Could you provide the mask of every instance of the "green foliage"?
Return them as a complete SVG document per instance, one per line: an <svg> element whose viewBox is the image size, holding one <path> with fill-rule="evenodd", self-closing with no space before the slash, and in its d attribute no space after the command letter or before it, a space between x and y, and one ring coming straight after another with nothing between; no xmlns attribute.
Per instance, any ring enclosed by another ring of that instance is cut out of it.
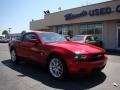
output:
<svg viewBox="0 0 120 90"><path fill-rule="evenodd" d="M7 37L9 33L7 32L9 31L5 30L2 32L2 35L6 35L4 36Z"/></svg>

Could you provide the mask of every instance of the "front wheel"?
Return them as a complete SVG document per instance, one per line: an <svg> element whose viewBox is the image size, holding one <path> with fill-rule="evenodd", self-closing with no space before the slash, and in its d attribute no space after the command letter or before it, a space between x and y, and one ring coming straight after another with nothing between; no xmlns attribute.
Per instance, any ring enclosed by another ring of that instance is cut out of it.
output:
<svg viewBox="0 0 120 90"><path fill-rule="evenodd" d="M16 64L18 63L18 58L16 53L14 49L12 50L11 51L11 61Z"/></svg>
<svg viewBox="0 0 120 90"><path fill-rule="evenodd" d="M50 59L48 67L49 65L49 71L52 76L57 79L61 79L65 78L66 74L66 69L65 64L61 59L60 57L54 57L50 58Z"/></svg>

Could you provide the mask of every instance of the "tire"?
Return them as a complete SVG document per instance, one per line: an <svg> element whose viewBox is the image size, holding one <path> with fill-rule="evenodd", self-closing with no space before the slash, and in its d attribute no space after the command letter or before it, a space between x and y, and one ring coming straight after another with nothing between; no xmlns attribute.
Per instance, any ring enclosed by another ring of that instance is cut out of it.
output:
<svg viewBox="0 0 120 90"><path fill-rule="evenodd" d="M18 64L19 60L18 61L18 57L15 50L13 48L11 51L11 61L16 64Z"/></svg>
<svg viewBox="0 0 120 90"><path fill-rule="evenodd" d="M48 66L49 72L52 76L53 77L56 79L61 79L61 80L65 78L67 73L67 70L65 64L61 58L57 56L53 56L55 57L51 57L49 61Z"/></svg>

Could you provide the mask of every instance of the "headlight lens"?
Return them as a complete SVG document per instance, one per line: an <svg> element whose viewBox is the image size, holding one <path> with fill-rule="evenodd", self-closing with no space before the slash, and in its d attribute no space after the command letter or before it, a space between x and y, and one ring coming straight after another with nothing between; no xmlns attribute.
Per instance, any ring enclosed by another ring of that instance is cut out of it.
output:
<svg viewBox="0 0 120 90"><path fill-rule="evenodd" d="M76 55L75 55L74 59L77 60L82 60L87 59L87 55L78 54Z"/></svg>

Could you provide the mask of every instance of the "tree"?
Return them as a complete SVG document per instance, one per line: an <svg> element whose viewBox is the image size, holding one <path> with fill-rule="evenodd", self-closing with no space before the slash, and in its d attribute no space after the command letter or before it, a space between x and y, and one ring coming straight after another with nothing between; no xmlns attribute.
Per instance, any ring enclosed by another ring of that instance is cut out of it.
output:
<svg viewBox="0 0 120 90"><path fill-rule="evenodd" d="M5 35L5 38L7 38L9 33L7 32L9 31L5 30L2 32L2 35Z"/></svg>

